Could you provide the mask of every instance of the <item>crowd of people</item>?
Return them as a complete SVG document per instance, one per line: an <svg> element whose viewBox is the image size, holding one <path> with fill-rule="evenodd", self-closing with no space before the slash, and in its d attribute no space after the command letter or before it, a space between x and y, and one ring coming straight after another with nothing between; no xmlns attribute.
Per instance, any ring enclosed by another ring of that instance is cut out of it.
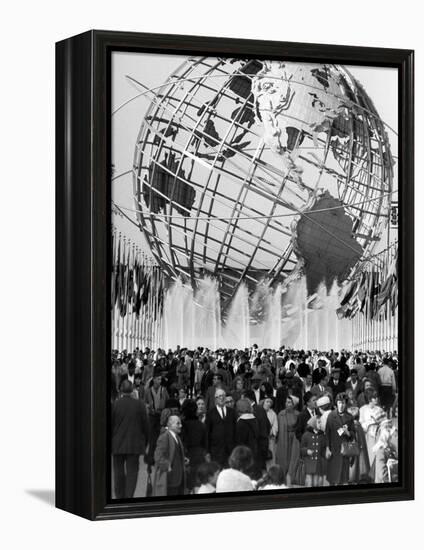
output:
<svg viewBox="0 0 424 550"><path fill-rule="evenodd" d="M290 488L291 487L397 482L398 447L397 442L397 399L399 383L399 367L397 354L384 352L293 350L282 347L278 350L259 349L254 345L246 350L227 350L189 349L163 350L137 349L130 353L113 350L111 375L113 479L116 498L133 498L141 460L148 466L145 496L157 496Z"/></svg>

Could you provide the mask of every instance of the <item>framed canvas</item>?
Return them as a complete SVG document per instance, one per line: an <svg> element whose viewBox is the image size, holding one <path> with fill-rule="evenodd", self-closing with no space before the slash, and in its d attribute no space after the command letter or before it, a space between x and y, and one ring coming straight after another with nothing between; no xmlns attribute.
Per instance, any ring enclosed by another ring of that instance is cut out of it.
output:
<svg viewBox="0 0 424 550"><path fill-rule="evenodd" d="M405 500L414 495L413 218L414 173L413 52L406 50L116 32L92 31L56 43L56 315L56 506L88 520Z"/></svg>

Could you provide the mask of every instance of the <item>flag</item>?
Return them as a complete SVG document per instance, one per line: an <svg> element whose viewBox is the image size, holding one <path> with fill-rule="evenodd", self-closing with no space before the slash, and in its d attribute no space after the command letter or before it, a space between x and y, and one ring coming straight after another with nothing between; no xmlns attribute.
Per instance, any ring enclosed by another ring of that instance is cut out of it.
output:
<svg viewBox="0 0 424 550"><path fill-rule="evenodd" d="M380 292L381 285L380 284L380 273L377 271L373 271L373 282L371 300L371 317L374 318L378 315L378 301L377 299Z"/></svg>
<svg viewBox="0 0 424 550"><path fill-rule="evenodd" d="M152 275L148 274L145 280L144 285L142 296L141 298L143 305L146 305L148 301L150 292L150 282L151 276Z"/></svg>
<svg viewBox="0 0 424 550"><path fill-rule="evenodd" d="M359 309L362 313L363 312L366 302L367 291L368 279L368 273L367 271L363 271L361 275L361 278L358 287L358 295Z"/></svg>
<svg viewBox="0 0 424 550"><path fill-rule="evenodd" d="M144 262L139 265L138 274L138 281L137 286L138 286L136 298L135 303L135 309L137 317L139 317L142 306L142 296L144 291L145 277L145 269Z"/></svg>
<svg viewBox="0 0 424 550"><path fill-rule="evenodd" d="M133 296L132 307L132 311L136 313L137 298L138 294L139 274L139 270L138 255L136 255L134 260L133 275Z"/></svg>
<svg viewBox="0 0 424 550"><path fill-rule="evenodd" d="M397 307L398 305L398 271L397 252L396 255L393 261L393 281L390 300L391 305L391 309L392 315L394 315Z"/></svg>
<svg viewBox="0 0 424 550"><path fill-rule="evenodd" d="M357 299L352 305L349 312L348 312L347 316L349 319L353 319L358 312L359 310L359 303Z"/></svg>
<svg viewBox="0 0 424 550"><path fill-rule="evenodd" d="M345 306L340 306L340 307L336 309L336 314L338 319L344 319L347 315L349 308L348 304L343 305Z"/></svg>
<svg viewBox="0 0 424 550"><path fill-rule="evenodd" d="M120 309L120 313L122 317L125 317L127 310L127 294L128 288L127 284L128 278L128 265L125 261L125 249L124 251L123 256L123 260L120 264L120 305L119 303ZM125 248L125 243L123 247Z"/></svg>
<svg viewBox="0 0 424 550"><path fill-rule="evenodd" d="M392 261L391 265L386 276L386 278L381 287L379 294L377 298L378 306L379 310L383 309L388 300L391 300L394 288L392 287L396 286L395 292L397 292L397 256L395 256Z"/></svg>
<svg viewBox="0 0 424 550"><path fill-rule="evenodd" d="M121 246L121 238L119 237L117 252L116 256L114 256L114 270L115 274L114 281L114 294L113 307L118 303L118 307L119 309L120 287L120 268Z"/></svg>
<svg viewBox="0 0 424 550"><path fill-rule="evenodd" d="M382 285L379 293L377 297L377 302L378 308L380 311L389 299L391 295L393 283L393 278L392 274L389 273Z"/></svg>
<svg viewBox="0 0 424 550"><path fill-rule="evenodd" d="M372 314L372 291L374 283L373 281L374 273L373 271L369 271L367 274L366 296L365 299L365 314L367 318L371 318Z"/></svg>
<svg viewBox="0 0 424 550"><path fill-rule="evenodd" d="M353 296L355 291L355 287L357 286L357 280L352 280L347 286L343 297L341 301L340 302L340 306L343 306L350 302L350 301Z"/></svg>

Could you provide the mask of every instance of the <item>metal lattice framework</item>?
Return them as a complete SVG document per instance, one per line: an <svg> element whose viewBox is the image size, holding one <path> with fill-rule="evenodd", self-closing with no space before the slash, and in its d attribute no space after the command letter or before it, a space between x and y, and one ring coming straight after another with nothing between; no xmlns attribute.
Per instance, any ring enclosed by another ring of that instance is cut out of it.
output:
<svg viewBox="0 0 424 550"><path fill-rule="evenodd" d="M345 211L352 219L354 236L366 255L371 252L387 221L387 212L393 187L393 163L386 128L362 86L341 66L310 65L313 78L296 78L296 74L305 75L305 64L295 65L288 80L295 101L277 115L287 119L288 149L291 164L282 161L281 152L275 152L265 138L263 124L253 87L264 67L263 61L207 58L191 58L181 65L167 81L148 93L151 103L141 123L134 156L134 194L138 221L155 258L171 278L188 277L193 284L206 273L219 278L224 307L232 298L242 280L253 285L265 276L270 282L283 281L299 264L292 244L293 225L302 213L311 206L320 190L327 189L344 204ZM326 126L309 131L301 116L309 116L310 101L319 101L324 92L338 105L338 113L326 121ZM326 70L327 80L316 78L314 71ZM302 101L296 105L296 97L303 97ZM300 165L302 169L301 179L297 169Z"/></svg>

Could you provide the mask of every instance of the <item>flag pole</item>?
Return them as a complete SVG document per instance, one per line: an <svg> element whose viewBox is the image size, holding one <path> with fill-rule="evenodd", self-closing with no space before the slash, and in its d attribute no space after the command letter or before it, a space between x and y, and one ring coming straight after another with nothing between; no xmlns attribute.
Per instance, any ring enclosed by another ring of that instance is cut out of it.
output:
<svg viewBox="0 0 424 550"><path fill-rule="evenodd" d="M121 341L121 352L125 349L124 339L125 335L125 315L121 315L124 310L124 305L122 301L126 297L123 295L124 289L122 286L121 291L120 315L121 321L121 335L120 333ZM121 268L121 272L123 275L121 278L121 283L125 286L125 265L126 243L126 238L124 235L123 240L123 254Z"/></svg>
<svg viewBox="0 0 424 550"><path fill-rule="evenodd" d="M143 343L143 348L147 347L146 346L145 333L145 327L146 327L145 323L146 319L145 318L145 311L144 302L142 299L143 294L141 294L140 312L141 320L141 339ZM142 255L142 259L143 279L143 291L144 293L144 288L146 275L145 260L145 255L143 251Z"/></svg>
<svg viewBox="0 0 424 550"><path fill-rule="evenodd" d="M131 300L130 306L131 322L131 336L132 350L134 350L136 346L135 344L134 323L134 313L133 309L134 291L135 267L135 243L133 243L132 250L132 277Z"/></svg>
<svg viewBox="0 0 424 550"><path fill-rule="evenodd" d="M137 291L135 295L135 302L133 306L134 314L135 312L135 343L136 347L141 347L139 343L139 335L138 331L139 327L139 318L137 315L136 306L137 308L137 297L139 289L139 271L140 267L139 256L139 250L138 246L136 246L135 253L136 254L137 270L136 274L137 278L136 285Z"/></svg>
<svg viewBox="0 0 424 550"><path fill-rule="evenodd" d="M128 290L129 268L129 260L130 248L131 248L130 244L130 240L128 237L128 253L125 260L124 257L125 265L125 275L126 273L125 282L125 292L124 315L124 334L125 348L128 352Z"/></svg>
<svg viewBox="0 0 424 550"><path fill-rule="evenodd" d="M150 300L150 316L151 320L150 339L150 348L153 348L154 326L153 306L154 304L154 294L155 290L154 275L153 265L151 263L151 273L150 294L149 296Z"/></svg>

